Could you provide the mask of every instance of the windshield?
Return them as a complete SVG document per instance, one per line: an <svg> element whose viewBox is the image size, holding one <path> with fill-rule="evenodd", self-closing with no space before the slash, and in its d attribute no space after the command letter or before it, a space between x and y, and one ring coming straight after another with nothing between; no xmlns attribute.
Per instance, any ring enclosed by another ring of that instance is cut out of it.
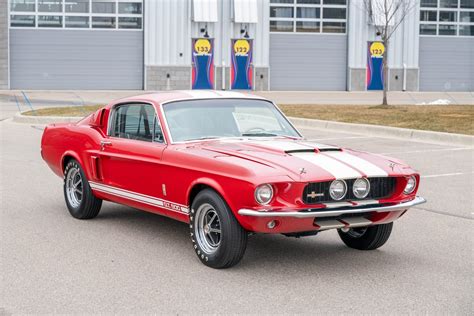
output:
<svg viewBox="0 0 474 316"><path fill-rule="evenodd" d="M178 142L194 140L227 137L271 137L278 136L301 137L299 133L294 129L286 119L271 102L262 100L240 99L210 99L206 100L201 100L181 101L169 103L163 106L164 112L173 142Z"/></svg>

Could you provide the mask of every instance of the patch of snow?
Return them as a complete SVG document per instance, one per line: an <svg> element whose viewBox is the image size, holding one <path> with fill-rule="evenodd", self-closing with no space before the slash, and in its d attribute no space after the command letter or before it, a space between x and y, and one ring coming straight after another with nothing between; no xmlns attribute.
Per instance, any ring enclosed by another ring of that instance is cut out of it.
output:
<svg viewBox="0 0 474 316"><path fill-rule="evenodd" d="M425 102L417 103L417 105L448 105L452 103L450 100L444 99L439 99L429 102Z"/></svg>

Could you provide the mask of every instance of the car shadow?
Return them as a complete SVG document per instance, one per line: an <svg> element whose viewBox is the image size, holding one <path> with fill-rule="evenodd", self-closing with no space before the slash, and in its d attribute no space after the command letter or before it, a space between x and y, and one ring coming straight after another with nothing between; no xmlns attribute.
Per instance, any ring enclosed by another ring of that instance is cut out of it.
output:
<svg viewBox="0 0 474 316"><path fill-rule="evenodd" d="M243 273L259 271L266 274L283 273L296 269L305 273L316 270L320 273L336 273L342 271L362 274L385 273L399 264L405 264L408 259L406 253L401 253L399 248L390 246L390 241L382 248L372 251L363 251L351 249L345 246L338 236L336 230L322 232L316 236L297 238L274 234L257 234L249 236L247 249L242 262L232 269L222 270L222 273ZM115 225L123 233L133 235L135 239L155 240L161 244L173 245L177 252L185 256L182 261L175 264L186 266L194 263L199 264L198 258L194 255L189 238L189 230L187 224L159 215L116 204L107 203L97 218L92 221L99 225ZM416 258L408 258L411 262L416 262Z"/></svg>

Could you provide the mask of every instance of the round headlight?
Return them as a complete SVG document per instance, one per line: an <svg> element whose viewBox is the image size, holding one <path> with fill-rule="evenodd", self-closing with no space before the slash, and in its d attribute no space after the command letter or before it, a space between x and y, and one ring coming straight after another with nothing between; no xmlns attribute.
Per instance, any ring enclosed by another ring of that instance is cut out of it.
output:
<svg viewBox="0 0 474 316"><path fill-rule="evenodd" d="M370 189L370 182L365 178L359 178L354 182L353 187L353 193L356 198L361 199L365 198L368 196Z"/></svg>
<svg viewBox="0 0 474 316"><path fill-rule="evenodd" d="M331 184L329 190L330 195L332 199L336 200L340 200L343 199L347 192L347 186L345 181L343 180L334 180Z"/></svg>
<svg viewBox="0 0 474 316"><path fill-rule="evenodd" d="M268 204L272 199L273 197L273 189L271 185L267 184L265 184L258 186L255 190L255 199L259 204L264 205Z"/></svg>
<svg viewBox="0 0 474 316"><path fill-rule="evenodd" d="M415 176L410 176L410 177L407 182L406 186L404 190L404 194L410 194L415 190L416 184L416 180Z"/></svg>

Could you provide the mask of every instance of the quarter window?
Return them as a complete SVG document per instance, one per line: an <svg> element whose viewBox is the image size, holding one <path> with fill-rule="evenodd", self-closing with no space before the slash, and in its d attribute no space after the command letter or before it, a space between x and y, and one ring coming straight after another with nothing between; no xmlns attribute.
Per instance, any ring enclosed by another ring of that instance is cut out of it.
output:
<svg viewBox="0 0 474 316"><path fill-rule="evenodd" d="M153 142L151 141L163 142L163 136L159 122L156 117L154 109L150 104L127 104L125 105L121 105L115 108L113 114L110 136L135 140Z"/></svg>
<svg viewBox="0 0 474 316"><path fill-rule="evenodd" d="M347 0L270 0L270 32L293 32L316 33L346 33L347 11Z"/></svg>
<svg viewBox="0 0 474 316"><path fill-rule="evenodd" d="M474 36L473 30L474 28L474 0L421 0L420 5L420 35L458 36Z"/></svg>

